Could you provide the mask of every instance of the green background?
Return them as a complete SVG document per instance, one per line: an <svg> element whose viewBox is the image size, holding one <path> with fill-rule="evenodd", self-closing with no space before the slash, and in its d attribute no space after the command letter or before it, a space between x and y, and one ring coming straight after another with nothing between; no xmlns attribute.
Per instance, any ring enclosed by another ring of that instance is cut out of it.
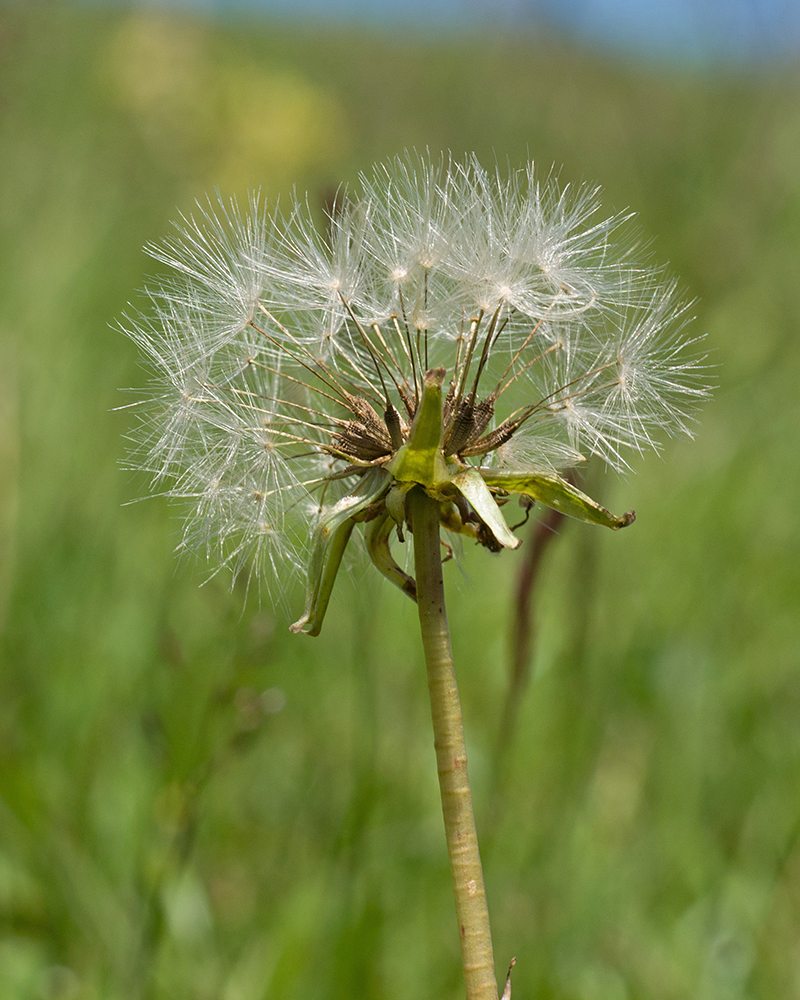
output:
<svg viewBox="0 0 800 1000"><path fill-rule="evenodd" d="M163 499L123 506L148 491L145 480L120 469L131 419L119 389L146 381L133 346L113 328L156 265L140 251L207 190L243 194L254 185L285 197L294 185L322 203L333 186L406 147L475 151L484 162L557 164L562 180L601 182L608 212L633 206L654 249L697 298L695 331L707 333L717 388L692 441L675 441L625 479L591 468L589 489L616 512L636 508L637 524L618 534L571 522L549 546L536 591L535 673L518 702L517 728L500 732L509 674L509 635L524 549L497 557L467 545L462 566L448 566L449 603L500 973L514 954L517 1000L781 1000L800 997L800 550L796 501L800 493L800 85L796 68L701 71L614 60L552 38L445 37L242 21L226 27L187 16L30 3L0 8L0 997L18 1000L457 998L462 988L415 608L363 567L339 582L321 638L298 637L257 597L173 556L181 525Z"/></svg>

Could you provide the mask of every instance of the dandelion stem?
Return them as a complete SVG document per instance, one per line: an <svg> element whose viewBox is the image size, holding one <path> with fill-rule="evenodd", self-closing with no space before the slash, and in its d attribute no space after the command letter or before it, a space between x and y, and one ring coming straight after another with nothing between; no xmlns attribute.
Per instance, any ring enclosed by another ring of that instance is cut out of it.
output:
<svg viewBox="0 0 800 1000"><path fill-rule="evenodd" d="M441 799L459 930L467 1000L497 1000L498 994L495 976L489 917L468 776L462 715L454 669L449 629L446 615L439 535L439 503L417 486L409 494L408 501L413 531L419 616L427 669Z"/></svg>

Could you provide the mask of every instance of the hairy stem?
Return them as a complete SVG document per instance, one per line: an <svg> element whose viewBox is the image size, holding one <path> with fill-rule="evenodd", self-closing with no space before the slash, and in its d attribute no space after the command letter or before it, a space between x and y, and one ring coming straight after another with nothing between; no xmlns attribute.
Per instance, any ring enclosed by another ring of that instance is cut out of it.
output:
<svg viewBox="0 0 800 1000"><path fill-rule="evenodd" d="M454 670L451 644L445 606L439 532L439 504L417 486L409 493L408 501L413 531L419 616L427 670L441 799L459 930L467 1000L497 1000L497 995L489 917L469 783L462 716Z"/></svg>

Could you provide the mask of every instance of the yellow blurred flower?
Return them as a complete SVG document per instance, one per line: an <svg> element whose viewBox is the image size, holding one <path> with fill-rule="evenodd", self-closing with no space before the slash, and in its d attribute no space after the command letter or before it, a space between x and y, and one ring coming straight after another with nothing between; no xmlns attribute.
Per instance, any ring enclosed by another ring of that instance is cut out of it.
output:
<svg viewBox="0 0 800 1000"><path fill-rule="evenodd" d="M272 188L288 187L300 173L334 163L348 147L349 130L344 112L335 96L303 77L297 70L274 66L228 51L210 31L194 23L154 12L138 12L126 20L111 39L102 56L102 74L114 102L129 115L153 156L169 171L192 178L205 188L210 183L232 191L265 184Z"/></svg>

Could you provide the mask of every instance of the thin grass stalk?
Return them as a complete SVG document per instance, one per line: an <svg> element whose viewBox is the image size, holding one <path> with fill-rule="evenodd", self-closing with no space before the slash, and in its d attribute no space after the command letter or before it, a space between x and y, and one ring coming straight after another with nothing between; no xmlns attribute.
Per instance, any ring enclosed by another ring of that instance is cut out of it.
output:
<svg viewBox="0 0 800 1000"><path fill-rule="evenodd" d="M408 504L413 530L419 617L426 664L442 807L459 930L467 1000L497 1000L498 993L495 975L490 923L469 782L462 715L454 669L451 643L445 603L439 530L440 504L418 487L409 492Z"/></svg>

